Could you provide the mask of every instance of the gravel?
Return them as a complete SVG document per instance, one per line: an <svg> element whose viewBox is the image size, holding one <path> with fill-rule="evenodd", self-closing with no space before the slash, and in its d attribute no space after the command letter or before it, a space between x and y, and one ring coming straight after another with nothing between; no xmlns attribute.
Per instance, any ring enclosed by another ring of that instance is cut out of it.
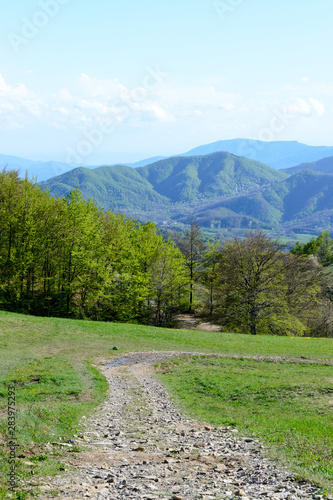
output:
<svg viewBox="0 0 333 500"><path fill-rule="evenodd" d="M305 482L299 482L288 472L265 457L263 448L258 440L240 436L236 429L218 427L188 419L179 413L162 385L154 378L152 362L181 353L153 353L130 354L102 368L110 385L107 399L91 418L82 420L84 432L73 439L74 445L84 449L83 453L70 454L65 467L75 466L62 475L47 479L42 488L44 499L56 498L50 491L57 490L61 493L57 498L76 499L88 498L98 500L143 499L147 500L164 499L182 500L189 499L258 500L263 499L280 500L285 499L292 500L322 498L317 487Z"/></svg>

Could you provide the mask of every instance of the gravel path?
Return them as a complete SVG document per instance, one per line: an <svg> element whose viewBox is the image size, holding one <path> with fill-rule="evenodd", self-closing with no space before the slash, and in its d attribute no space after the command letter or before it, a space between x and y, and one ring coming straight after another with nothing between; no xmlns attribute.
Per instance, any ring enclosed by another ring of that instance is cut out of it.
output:
<svg viewBox="0 0 333 500"><path fill-rule="evenodd" d="M322 498L318 493L318 488L307 483L297 483L288 472L278 467L263 456L263 450L259 442L250 438L239 437L236 430L221 427L217 428L185 418L174 407L162 385L153 376L152 361L173 356L180 353L155 353L130 354L113 362L113 366L104 366L103 370L108 380L110 387L107 399L90 419L85 419L83 435L74 438L74 444L84 448L83 453L71 454L66 464L74 466L75 470L54 478L49 478L43 487L45 499L55 498L49 490L56 489L61 494L56 498L109 500L128 499L171 499L175 500L214 499L246 499L256 500L268 498L273 500L284 499L294 500L314 498Z"/></svg>

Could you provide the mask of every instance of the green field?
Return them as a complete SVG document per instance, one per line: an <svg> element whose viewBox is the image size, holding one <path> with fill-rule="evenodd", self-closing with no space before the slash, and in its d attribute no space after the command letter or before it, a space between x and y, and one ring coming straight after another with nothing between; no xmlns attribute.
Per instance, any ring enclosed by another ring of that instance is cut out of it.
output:
<svg viewBox="0 0 333 500"><path fill-rule="evenodd" d="M332 492L333 486L333 428L332 424L333 406L333 366L329 364L314 364L259 361L255 360L208 357L189 356L178 359L160 362L160 379L168 388L182 410L191 417L217 425L228 425L236 428L244 435L257 437L270 448L270 455L281 460L297 473L299 477L304 477L323 486Z"/></svg>
<svg viewBox="0 0 333 500"><path fill-rule="evenodd" d="M18 450L17 474L21 485L30 479L33 471L34 483L43 482L42 475L58 473L64 468L60 460L67 452L62 449L52 453L48 451L47 443L58 442L60 437L63 443L80 431L80 417L88 414L103 400L107 387L105 379L92 365L126 352L160 350L205 353L298 357L333 359L333 339L251 336L238 334L192 331L157 328L138 325L108 323L36 317L0 312L0 407L2 459L6 458L7 422L7 403L8 387L14 385L17 411L16 436L20 446ZM266 402L277 416L285 411L285 407L276 404L275 377L274 370L280 365L263 362L210 358L209 366L214 367L217 387L221 373L233 376L234 365L239 371L236 385L242 380L245 386L248 380L248 366L265 367L267 392L271 387L275 392ZM324 406L328 388L327 373L331 373L330 382L332 387L333 367L318 363L302 365L287 363L284 369L283 377L289 387L286 374L299 367L305 381L324 391L322 396ZM238 413L233 413L231 401L229 422L247 432L262 433L260 425L253 429L253 420L256 416L257 407L253 402L252 411L242 408L240 423ZM191 399L196 397L198 387L194 384L187 403L183 400L181 404L205 420L217 418L212 405L208 415L191 404ZM311 392L308 386L302 386L305 392L296 393L299 412L303 405L301 395L306 395L305 411L309 422L317 422L310 410ZM7 460L1 460L1 481L0 498L8 498L5 486L8 470ZM225 395L219 392L215 396L205 395L213 398L217 408L225 408ZM180 364L164 376L171 388L173 374L186 367ZM322 484L328 484L331 471L321 471L318 477ZM196 362L191 367L200 379L204 365ZM181 400L182 385L173 385L176 397ZM287 391L289 403L295 408L295 398ZM23 485L16 498L26 498ZM310 430L308 438L312 440L311 425L303 425ZM298 420L306 422L301 414L297 412ZM279 428L290 447L288 434L284 435ZM332 450L322 443L324 450ZM300 444L306 446L306 437ZM119 351L112 351L114 346L118 347ZM295 378L295 387L300 379ZM252 412L252 421L248 416Z"/></svg>

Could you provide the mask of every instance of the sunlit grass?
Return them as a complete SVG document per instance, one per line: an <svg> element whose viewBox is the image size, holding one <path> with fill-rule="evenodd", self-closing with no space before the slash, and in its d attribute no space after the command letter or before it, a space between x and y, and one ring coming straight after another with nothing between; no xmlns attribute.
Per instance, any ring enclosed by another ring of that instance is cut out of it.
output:
<svg viewBox="0 0 333 500"><path fill-rule="evenodd" d="M20 444L19 453L24 457L18 460L18 476L20 481L31 478L31 466L24 465L24 461L33 462L35 456L47 456L47 460L37 460L34 469L34 482L39 474L53 474L64 468L60 459L65 452L57 451L61 455L45 453L45 445L50 442L65 441L80 431L79 422L82 415L87 415L103 400L107 386L105 379L92 365L132 351L175 351L248 355L301 357L333 359L333 339L255 336L227 333L192 331L181 329L158 328L139 325L96 322L36 317L4 312L0 312L0 413L2 444L6 442L7 389L9 382L15 383L16 397L18 440ZM0 477L3 485L6 481L8 468L5 461L1 461ZM118 351L113 351L114 346L118 347ZM2 446L3 454L7 446Z"/></svg>
<svg viewBox="0 0 333 500"><path fill-rule="evenodd" d="M183 410L193 417L217 425L230 425L247 435L257 436L271 448L271 453L281 458L285 464L290 464L297 473L313 481L317 481L333 491L333 428L332 424L333 404L333 366L322 364L288 363L209 357L187 357L182 359L160 362L160 378L167 386Z"/></svg>
<svg viewBox="0 0 333 500"><path fill-rule="evenodd" d="M15 408L15 430L14 439L17 444L15 471L18 484L30 478L32 471L35 475L44 474L54 474L63 469L63 463L57 458L65 453L60 451L57 446L50 447L50 443L63 443L80 433L79 421L83 415L91 412L98 402L102 401L107 385L105 378L93 367L88 362L84 363L80 370L76 369L70 364L69 360L58 357L47 357L41 360L31 361L9 372L5 377L0 380L0 396L2 415L0 422L0 433L9 444L13 437L9 431L5 408L9 388L14 388L14 394L15 406L11 405L11 410ZM3 448L1 455L2 463L0 475L2 485L8 484L8 476L10 464L8 460L9 446ZM24 490L18 489L18 494L23 496Z"/></svg>

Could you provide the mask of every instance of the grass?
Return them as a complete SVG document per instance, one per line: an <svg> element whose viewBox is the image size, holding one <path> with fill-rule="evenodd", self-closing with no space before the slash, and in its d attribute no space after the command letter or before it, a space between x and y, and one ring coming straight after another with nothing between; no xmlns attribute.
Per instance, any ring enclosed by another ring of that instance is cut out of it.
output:
<svg viewBox="0 0 333 500"><path fill-rule="evenodd" d="M30 480L33 472L34 482L42 481L42 476L54 474L63 469L61 460L66 452L53 448L53 453L44 450L48 443L68 440L80 431L79 422L81 417L88 414L103 400L107 387L105 378L91 365L101 359L106 360L130 351L149 351L156 350L251 355L282 356L333 359L333 339L252 336L237 334L166 329L129 324L121 324L34 317L0 311L0 421L2 445L7 441L7 390L9 385L15 384L17 417L17 436L20 447L18 451L17 472L21 487L17 492L23 499L25 488L23 483ZM0 499L5 498L8 467L5 460L0 460ZM114 346L118 347L119 351L112 351ZM23 462L34 463L29 466ZM3 451L1 458L6 458Z"/></svg>
<svg viewBox="0 0 333 500"><path fill-rule="evenodd" d="M81 433L79 422L82 416L90 413L97 404L102 401L108 386L104 377L87 361L83 360L82 365L74 367L68 358L46 356L45 358L24 363L6 373L1 372L0 385L0 398L1 406L0 431L2 438L2 442L11 440L13 436L9 433L6 402L10 390L12 396L14 387L14 396L11 401L15 401L15 405L11 406L11 410L15 409L15 431L14 436L18 445L15 452L17 458L15 466L15 479L21 488L17 490L14 498L25 498L26 491L24 485L32 476L53 475L65 469L60 459L66 453L75 451L74 447L60 451L58 446L52 446L49 442L60 443L73 439L73 435ZM0 472L0 498L8 498L8 479L10 468L9 457L9 445L0 452L1 463ZM39 490L35 488L36 495Z"/></svg>
<svg viewBox="0 0 333 500"><path fill-rule="evenodd" d="M333 491L333 433L332 420L333 398L333 366L328 364L285 363L239 359L188 356L176 359L163 361L159 365L159 377L173 395L181 408L191 417L217 425L229 425L235 427L243 434L257 437L268 446L272 455L291 467L298 475L321 485L328 491Z"/></svg>

